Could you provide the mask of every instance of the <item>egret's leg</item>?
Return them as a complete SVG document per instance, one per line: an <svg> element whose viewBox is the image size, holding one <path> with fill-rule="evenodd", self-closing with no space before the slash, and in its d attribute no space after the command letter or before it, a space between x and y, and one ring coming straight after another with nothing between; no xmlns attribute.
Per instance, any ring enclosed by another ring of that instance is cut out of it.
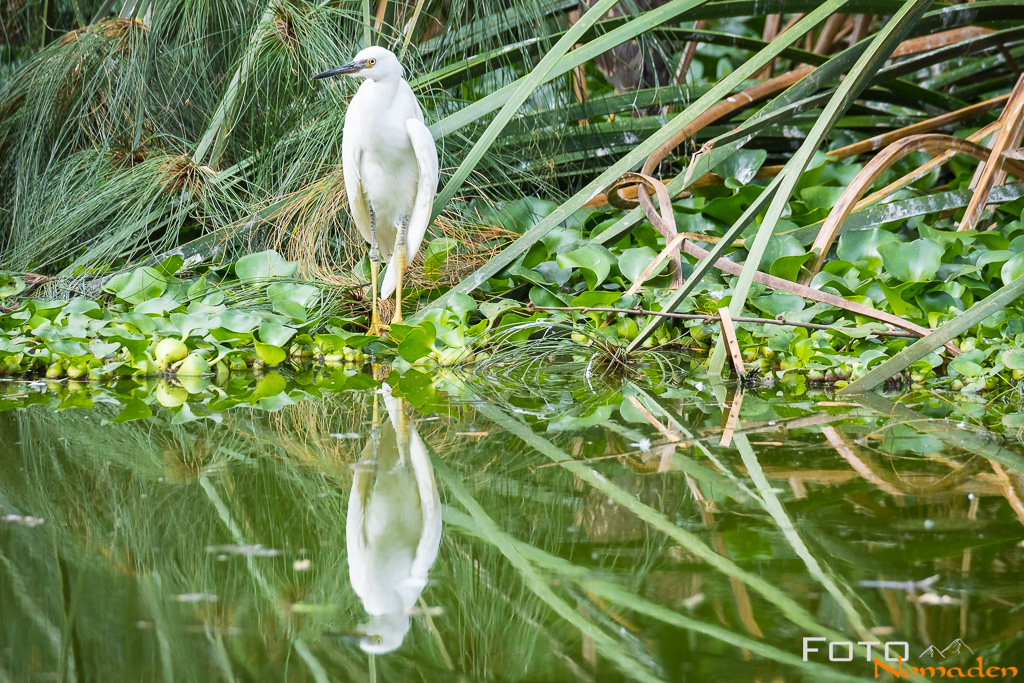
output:
<svg viewBox="0 0 1024 683"><path fill-rule="evenodd" d="M396 434L396 440L399 450L399 465L405 465L407 456L409 451L409 430L408 417L405 411L405 399L400 398L396 401L398 406L397 423L395 426Z"/></svg>
<svg viewBox="0 0 1024 683"><path fill-rule="evenodd" d="M392 321L402 321L402 289L404 272L407 266L407 238L408 216L403 221L399 231L395 251L395 267L397 268L396 279L396 307Z"/></svg>
<svg viewBox="0 0 1024 683"><path fill-rule="evenodd" d="M382 327L378 311L377 298L379 289L378 284L379 262L379 252L375 228L375 215L371 206L370 208L370 222L371 240L369 256L370 261L371 279L372 304L371 323L368 332L372 337L378 335L382 332Z"/></svg>

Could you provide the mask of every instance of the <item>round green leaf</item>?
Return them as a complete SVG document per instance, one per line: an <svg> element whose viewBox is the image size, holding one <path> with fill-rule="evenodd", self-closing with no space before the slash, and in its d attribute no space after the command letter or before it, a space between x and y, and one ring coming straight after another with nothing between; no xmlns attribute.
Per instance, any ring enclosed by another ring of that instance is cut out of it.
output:
<svg viewBox="0 0 1024 683"><path fill-rule="evenodd" d="M975 377L984 374L984 368L976 362L958 358L950 362L949 367L952 370L965 377Z"/></svg>
<svg viewBox="0 0 1024 683"><path fill-rule="evenodd" d="M641 274L657 256L657 252L650 248L646 247L634 248L625 250L619 258L618 263L619 269L623 276L627 278L630 282L635 282ZM665 259L659 267L652 277L662 273L668 266L669 260Z"/></svg>
<svg viewBox="0 0 1024 683"><path fill-rule="evenodd" d="M1000 355L999 360L1005 367L1011 370L1024 370L1024 349L1005 349Z"/></svg>
<svg viewBox="0 0 1024 683"><path fill-rule="evenodd" d="M298 262L288 261L273 250L268 250L241 257L235 264L235 272L239 279L243 281L261 280L273 277L293 277L298 269Z"/></svg>
<svg viewBox="0 0 1024 683"><path fill-rule="evenodd" d="M869 268L875 269L883 262L879 249L882 245L899 241L895 235L879 228L870 228L872 229L846 232L840 235L837 248L837 254L840 259L853 263L866 262Z"/></svg>
<svg viewBox="0 0 1024 683"><path fill-rule="evenodd" d="M436 334L433 324L425 323L411 330L398 346L398 352L407 362L414 362L429 355L434 349Z"/></svg>
<svg viewBox="0 0 1024 683"><path fill-rule="evenodd" d="M1024 275L1024 251L1017 254L1004 263L1001 269L1001 278L1004 285L1009 283Z"/></svg>
<svg viewBox="0 0 1024 683"><path fill-rule="evenodd" d="M0 272L0 298L15 296L26 289L26 284L22 279L8 273Z"/></svg>
<svg viewBox="0 0 1024 683"><path fill-rule="evenodd" d="M286 352L278 346L259 342L255 342L254 347L257 355L267 366L276 366L286 359Z"/></svg>
<svg viewBox="0 0 1024 683"><path fill-rule="evenodd" d="M942 247L928 239L919 239L909 243L893 242L885 243L878 247L886 271L903 282L924 282L932 280L939 268L944 251Z"/></svg>
<svg viewBox="0 0 1024 683"><path fill-rule="evenodd" d="M295 334L296 330L276 323L266 322L261 325L259 329L259 339L264 343L280 347L284 347Z"/></svg>

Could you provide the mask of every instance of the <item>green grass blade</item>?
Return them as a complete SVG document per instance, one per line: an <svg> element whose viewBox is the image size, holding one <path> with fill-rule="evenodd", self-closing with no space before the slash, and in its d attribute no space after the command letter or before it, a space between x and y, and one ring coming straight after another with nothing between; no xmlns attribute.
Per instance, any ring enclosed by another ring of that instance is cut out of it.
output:
<svg viewBox="0 0 1024 683"><path fill-rule="evenodd" d="M806 662L797 656L757 640L738 634L719 625L695 619L653 602L612 582L594 578L592 569L575 565L570 562L501 532L507 537L507 543L514 547L524 558L559 576L577 583L580 587L622 607L674 627L708 636L738 648L748 649L768 659L805 670L810 674L833 680L860 682L866 679L849 676L836 675L834 670L824 665L813 662ZM456 509L445 509L445 523L486 542L492 541L479 530L474 519Z"/></svg>
<svg viewBox="0 0 1024 683"><path fill-rule="evenodd" d="M872 206L852 213L839 228L838 234L881 226L886 223L929 214L950 211L966 207L973 194L973 190L951 190ZM994 187L987 204L997 205L1014 201L1024 197L1024 184L1014 184ZM820 231L823 221L777 234L791 234L803 243L810 244Z"/></svg>
<svg viewBox="0 0 1024 683"><path fill-rule="evenodd" d="M537 434L526 424L491 405L482 405L477 408L479 412L552 460L559 463L583 481L634 514L647 525L671 538L713 568L744 583L780 609L791 621L809 632L825 634L829 629L815 621L814 617L802 606L768 581L743 569L730 559L719 554L697 536L675 524L663 514L638 500L635 495L626 491L595 471L588 465L576 461L556 446ZM838 634L826 636L834 639Z"/></svg>
<svg viewBox="0 0 1024 683"><path fill-rule="evenodd" d="M611 49L667 21L700 4L704 0L674 0L668 4L648 12L566 54L562 54L538 85L554 79L571 71L578 66ZM502 107L518 89L522 79L499 89L480 100L433 124L430 129L436 139L451 133Z"/></svg>
<svg viewBox="0 0 1024 683"><path fill-rule="evenodd" d="M252 39L221 100L207 128L192 155L193 162L197 165L206 165L216 168L218 161L231 126L230 118L234 112L236 100L241 91L243 82L247 79L258 55L261 43L276 15L278 7L276 0L272 0L267 5L262 17L256 24L252 32ZM209 152L211 158L205 159Z"/></svg>
<svg viewBox="0 0 1024 683"><path fill-rule="evenodd" d="M363 47L372 45L372 27L373 25L370 0L362 0L361 6L361 10L363 29Z"/></svg>
<svg viewBox="0 0 1024 683"><path fill-rule="evenodd" d="M774 40L771 44L720 81L702 97L675 117L663 128L640 144L500 253L453 288L423 309L427 311L443 307L456 295L470 293L527 251L535 243L586 203L592 196L639 163L665 142L761 68L794 43L812 27L845 5L847 0L832 0L823 4L802 19L788 31ZM574 49L573 54L582 51ZM721 244L729 244L726 239Z"/></svg>
<svg viewBox="0 0 1024 683"><path fill-rule="evenodd" d="M810 575L821 584L825 591L831 595L846 618L849 625L861 638L868 639L871 634L854 605L832 577L823 568L801 537L766 476L752 447L745 434L734 434L734 443L741 456L749 477L753 480L765 509L771 517L794 552L804 563Z"/></svg>
<svg viewBox="0 0 1024 683"><path fill-rule="evenodd" d="M899 43L934 0L910 0L890 20L859 59L824 109L820 117L797 152L786 164L780 176L782 180L779 190L775 195L748 251L748 255L742 272L734 286L729 309L733 316L741 315L755 275L760 266L763 255L776 226L785 211L802 174L843 112L852 104ZM709 373L720 374L725 362L724 339L720 338L710 361Z"/></svg>
<svg viewBox="0 0 1024 683"><path fill-rule="evenodd" d="M560 617L600 644L602 654L616 662L624 674L638 680L656 683L660 680L649 672L640 662L623 651L620 645L602 629L587 619L554 592L549 583L533 565L521 554L510 536L502 530L471 495L460 477L450 470L439 458L432 457L436 479L443 483L469 514L477 528L477 535L497 548L519 572L525 585L539 597Z"/></svg>
<svg viewBox="0 0 1024 683"><path fill-rule="evenodd" d="M911 365L987 318L1008 306L1024 295L1024 277L1021 277L1002 288L962 314L948 321L924 337L914 342L891 358L876 366L862 377L840 390L839 394L846 395L867 392L889 378L901 372Z"/></svg>
<svg viewBox="0 0 1024 683"><path fill-rule="evenodd" d="M521 106L546 78L557 62L579 39L588 29L617 4L619 0L603 0L590 8L578 22L571 27L528 75L515 83L515 88L497 115L477 141L435 199L434 208L435 216L450 201Z"/></svg>

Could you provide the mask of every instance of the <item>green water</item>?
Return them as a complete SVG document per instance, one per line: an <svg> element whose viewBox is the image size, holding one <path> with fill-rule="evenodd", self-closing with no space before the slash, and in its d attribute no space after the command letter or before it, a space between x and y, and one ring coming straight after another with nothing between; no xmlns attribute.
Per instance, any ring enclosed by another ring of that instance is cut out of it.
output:
<svg viewBox="0 0 1024 683"><path fill-rule="evenodd" d="M1022 407L1012 397L961 404L933 394L837 399L823 391L721 388L676 376L660 386L593 378L577 368L529 383L392 374L387 391L376 391L368 374L315 383L298 379L243 378L190 397L188 413L151 404L152 417L114 424L132 398L117 390L6 382L0 390L15 407L0 414L0 681L788 681L875 680L876 668L857 641L874 642L871 658L910 653L903 666L938 666L922 652L946 649L947 674L982 663L995 679L1015 680L1009 667L1024 669L1024 529L1024 451L1014 429ZM730 412L738 416L728 445L721 444ZM142 386L129 395L141 402L155 388Z"/></svg>

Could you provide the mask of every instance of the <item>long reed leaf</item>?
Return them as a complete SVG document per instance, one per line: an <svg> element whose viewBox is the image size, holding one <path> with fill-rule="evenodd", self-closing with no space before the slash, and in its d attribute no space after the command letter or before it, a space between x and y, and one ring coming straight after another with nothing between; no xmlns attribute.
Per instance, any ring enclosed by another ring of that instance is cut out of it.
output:
<svg viewBox="0 0 1024 683"><path fill-rule="evenodd" d="M425 308L421 312L442 308L456 295L470 293L514 261L545 235L584 205L587 200L644 159L702 113L794 43L812 27L846 4L847 0L832 0L821 5L776 39L771 44L720 81L702 97L676 116L660 131L644 141L509 246L498 255Z"/></svg>
<svg viewBox="0 0 1024 683"><path fill-rule="evenodd" d="M638 500L635 495L624 490L588 466L575 460L556 446L534 432L526 424L491 405L479 405L478 411L493 422L501 426L553 461L559 463L583 481L634 514L650 527L663 533L715 569L742 582L774 604L794 623L809 632L820 633L829 632L832 639L843 637L817 622L805 608L768 581L739 567L730 559L719 554L695 535L678 526L661 513Z"/></svg>
<svg viewBox="0 0 1024 683"><path fill-rule="evenodd" d="M1008 306L1024 295L1024 277L1021 277L1000 289L963 313L948 321L924 337L914 342L892 357L877 365L863 376L840 390L838 394L847 395L868 392L887 379L901 372L911 365L987 318Z"/></svg>
<svg viewBox="0 0 1024 683"><path fill-rule="evenodd" d="M462 480L439 459L432 456L434 472L437 479L442 482L466 510L477 526L480 537L496 547L520 573L526 586L535 593L560 617L600 644L602 654L615 661L625 675L637 680L655 683L660 679L653 675L638 661L623 650L618 642L597 626L585 618L562 598L557 595L549 584L521 553L509 537L471 495Z"/></svg>

